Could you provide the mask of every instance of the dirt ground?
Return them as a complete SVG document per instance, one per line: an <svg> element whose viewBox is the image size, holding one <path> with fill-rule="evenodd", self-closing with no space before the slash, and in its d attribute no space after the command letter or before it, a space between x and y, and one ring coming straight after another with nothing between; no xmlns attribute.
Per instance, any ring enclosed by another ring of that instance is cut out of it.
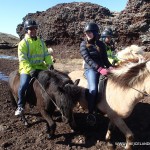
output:
<svg viewBox="0 0 150 150"><path fill-rule="evenodd" d="M45 123L43 119L36 108L26 110L26 117L30 123L30 127L25 127L19 118L14 115L15 108L12 107L8 91L8 86L6 81L0 80L0 150L21 150L25 149L28 150L69 150L107 150L109 149L105 141L105 136L108 124L108 119L102 115L97 115L97 124L93 127L89 127L86 123L86 112L78 107L75 108L75 119L78 127L77 131L73 132L69 126L58 120L57 125L55 138L52 140L47 139L47 135L45 133ZM150 150L150 98L146 97L145 99L141 100L141 102L137 104L131 116L125 120L127 124L134 134L134 142L135 146L132 146L134 150ZM58 60L56 61L55 68L59 70L70 71L78 69L81 69L81 60L75 59L77 60L61 60L61 62ZM4 73L5 75L9 75L9 73L18 68L18 60L12 60L0 59L0 72ZM112 138L112 143L114 144L114 148L118 150L122 150L125 139L122 133L116 128L113 133ZM17 49L12 49L10 50L0 50L0 54L10 55L17 56ZM56 112L54 119L58 116L58 113Z"/></svg>

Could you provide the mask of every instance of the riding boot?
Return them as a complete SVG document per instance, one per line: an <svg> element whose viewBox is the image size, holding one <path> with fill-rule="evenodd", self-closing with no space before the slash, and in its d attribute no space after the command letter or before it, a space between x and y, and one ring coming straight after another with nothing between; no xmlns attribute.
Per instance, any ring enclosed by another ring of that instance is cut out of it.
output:
<svg viewBox="0 0 150 150"><path fill-rule="evenodd" d="M96 118L94 114L93 114L95 106L95 99L93 99L93 95L90 93L89 92L88 99L88 108L89 112L87 116L87 120L86 118L87 123L91 126L94 126L96 123Z"/></svg>

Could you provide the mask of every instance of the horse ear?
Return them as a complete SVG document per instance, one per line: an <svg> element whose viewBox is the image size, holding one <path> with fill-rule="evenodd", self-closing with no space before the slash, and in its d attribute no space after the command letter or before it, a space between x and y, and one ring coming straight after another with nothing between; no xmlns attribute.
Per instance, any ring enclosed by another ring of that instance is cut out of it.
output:
<svg viewBox="0 0 150 150"><path fill-rule="evenodd" d="M80 79L76 79L78 80L75 80L74 85L78 85L80 81Z"/></svg>

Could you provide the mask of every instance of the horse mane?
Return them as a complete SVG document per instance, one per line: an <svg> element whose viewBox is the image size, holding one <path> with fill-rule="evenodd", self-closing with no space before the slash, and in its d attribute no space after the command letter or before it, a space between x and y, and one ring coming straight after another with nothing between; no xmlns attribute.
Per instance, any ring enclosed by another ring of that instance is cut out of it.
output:
<svg viewBox="0 0 150 150"><path fill-rule="evenodd" d="M118 52L117 55L118 58L123 61L130 59L140 58L138 57L143 56L144 52L143 48L138 46L139 45L132 45L125 48L125 49Z"/></svg>
<svg viewBox="0 0 150 150"><path fill-rule="evenodd" d="M70 77L66 74L60 71L56 70L48 70L44 71L41 71L38 76L38 79L39 81L45 88L48 87L49 83L55 85L55 88L57 84L59 87L63 87L64 85L69 83L72 84L73 84L73 83Z"/></svg>
<svg viewBox="0 0 150 150"><path fill-rule="evenodd" d="M138 63L139 59L137 58L133 59L128 59L124 61L119 62L119 64L114 67L116 68L120 68L120 66L123 66L130 63Z"/></svg>
<svg viewBox="0 0 150 150"><path fill-rule="evenodd" d="M145 60L149 61L150 59L150 52L144 52L143 57L144 55Z"/></svg>
<svg viewBox="0 0 150 150"><path fill-rule="evenodd" d="M147 60L146 62L140 63L129 63L127 66L127 64L123 66L120 66L119 68L112 70L108 76L111 81L116 84L123 88L125 88L132 87L138 83L142 82L144 78L148 75L148 70L147 72L146 66Z"/></svg>

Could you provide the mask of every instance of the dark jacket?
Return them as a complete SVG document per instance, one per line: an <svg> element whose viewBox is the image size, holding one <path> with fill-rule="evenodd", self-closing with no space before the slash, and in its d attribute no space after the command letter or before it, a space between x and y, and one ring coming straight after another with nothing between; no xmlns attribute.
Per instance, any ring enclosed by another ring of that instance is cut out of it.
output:
<svg viewBox="0 0 150 150"><path fill-rule="evenodd" d="M111 66L112 66L107 57L106 49L105 48L105 44L101 41L97 40L95 43L94 41L89 43L89 42L87 43L86 41L82 41L81 45L80 46L80 52L82 56L85 61L85 63L84 68L87 69L92 68L96 70L98 70L99 67L103 67L104 69L104 67L109 68Z"/></svg>

